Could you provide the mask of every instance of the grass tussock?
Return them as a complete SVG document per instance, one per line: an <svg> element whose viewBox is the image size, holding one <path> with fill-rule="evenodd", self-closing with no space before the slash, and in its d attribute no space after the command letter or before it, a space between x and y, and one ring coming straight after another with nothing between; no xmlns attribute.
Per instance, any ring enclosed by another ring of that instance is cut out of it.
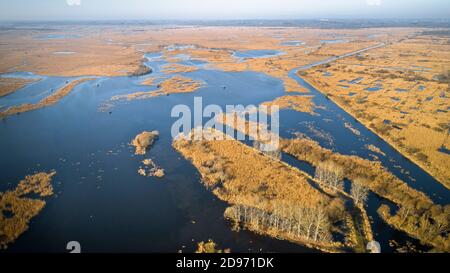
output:
<svg viewBox="0 0 450 273"><path fill-rule="evenodd" d="M196 252L194 253L230 253L231 251L229 248L221 250L218 245L212 240L210 239L206 242L202 241L198 243Z"/></svg>
<svg viewBox="0 0 450 273"><path fill-rule="evenodd" d="M143 63L146 60L142 60L142 63L137 66L135 70L131 72L128 73L128 76L131 77L137 77L146 75L152 73L152 69L151 68L147 66Z"/></svg>

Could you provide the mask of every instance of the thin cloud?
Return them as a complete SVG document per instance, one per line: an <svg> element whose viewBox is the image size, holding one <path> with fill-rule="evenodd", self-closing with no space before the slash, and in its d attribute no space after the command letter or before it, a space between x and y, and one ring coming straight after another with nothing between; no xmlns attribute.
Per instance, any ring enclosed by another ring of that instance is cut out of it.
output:
<svg viewBox="0 0 450 273"><path fill-rule="evenodd" d="M81 0L67 0L67 4L70 6L80 6L81 4Z"/></svg>
<svg viewBox="0 0 450 273"><path fill-rule="evenodd" d="M366 0L367 5L372 6L381 6L382 4L382 0Z"/></svg>

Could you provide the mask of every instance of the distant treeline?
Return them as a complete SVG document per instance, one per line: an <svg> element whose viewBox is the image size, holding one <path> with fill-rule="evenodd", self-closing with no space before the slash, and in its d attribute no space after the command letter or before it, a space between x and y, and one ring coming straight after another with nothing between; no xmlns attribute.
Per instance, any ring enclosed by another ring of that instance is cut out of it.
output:
<svg viewBox="0 0 450 273"><path fill-rule="evenodd" d="M441 36L450 36L450 30L446 29L448 30L430 30L424 31L423 30L422 35Z"/></svg>
<svg viewBox="0 0 450 273"><path fill-rule="evenodd" d="M25 22L17 21L0 21L0 29L13 29L17 27L23 28L29 26L34 28L38 25L45 29L50 25L58 26L59 25L107 25L142 26L152 25L173 26L240 26L284 27L308 27L330 29L328 28L344 29L367 28L398 27L414 27L437 28L450 28L450 19L309 19L287 20L260 20L254 19L252 20L95 20L73 21L29 21Z"/></svg>

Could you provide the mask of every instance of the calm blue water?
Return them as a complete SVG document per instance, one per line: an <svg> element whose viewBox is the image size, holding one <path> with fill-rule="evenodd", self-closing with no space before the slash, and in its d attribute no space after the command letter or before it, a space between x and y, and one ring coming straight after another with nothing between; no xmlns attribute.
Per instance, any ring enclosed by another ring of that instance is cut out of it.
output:
<svg viewBox="0 0 450 273"><path fill-rule="evenodd" d="M148 100L122 101L106 113L98 111L98 107L115 95L155 90L155 87L139 85L145 78L161 76L160 67L167 63L159 53L145 55L154 73L140 77L103 77L79 85L56 105L0 120L0 164L4 171L0 172L0 192L12 188L26 175L38 171L58 170L55 179L55 197L49 198L45 209L31 222L30 227L10 248L11 252L22 251L64 251L67 241L79 240L84 251L155 252L193 251L197 242L211 238L224 247L229 247L235 252L247 251L312 252L308 248L242 231L237 233L232 231L222 216L226 204L218 200L199 183L200 177L195 168L171 148L170 126L176 120L169 116L173 105L184 104L193 107L194 96L202 96L204 105L213 103L224 107L228 104L256 104L273 99L284 94L283 83L279 80L256 72L228 72L200 69L183 75L204 81L204 87L193 93L156 97ZM280 130L282 137L293 137L292 132L302 132L326 147L344 154L352 154L371 159L370 152L364 146L370 143L380 148L387 156L376 155L389 170L415 188L424 191L437 203L448 204L450 199L449 192L432 178L397 152L296 75L294 70L289 74L312 93L315 104L323 107L316 109L317 116L288 110L280 111ZM134 136L144 130L160 130L161 137L147 155L166 171L166 176L161 179L138 176L137 170L145 157L133 155L133 149L128 144ZM0 100L0 106L37 101L73 78L46 77ZM376 217L375 211L383 201L371 195L368 210L374 221L374 229L385 247L389 239L400 237L406 240L407 236L399 236ZM283 160L310 173L314 171L313 167L284 155ZM346 121L362 133L358 137L343 126ZM410 173L402 172L394 165L399 165Z"/></svg>
<svg viewBox="0 0 450 273"><path fill-rule="evenodd" d="M382 87L378 86L373 86L375 87L369 87L365 89L365 90L369 91L374 92L382 90Z"/></svg>
<svg viewBox="0 0 450 273"><path fill-rule="evenodd" d="M321 40L320 42L324 44L333 44L346 43L350 42L348 40L340 39L333 39L331 40Z"/></svg>
<svg viewBox="0 0 450 273"><path fill-rule="evenodd" d="M234 52L233 56L239 59L243 60L253 58L264 58L276 56L284 54L283 53L283 52L276 50L248 50L246 51L238 51Z"/></svg>
<svg viewBox="0 0 450 273"><path fill-rule="evenodd" d="M440 152L445 154L450 155L450 150L443 146L442 146L437 150Z"/></svg>
<svg viewBox="0 0 450 273"><path fill-rule="evenodd" d="M283 41L285 42L281 42L280 45L285 46L301 46L305 44L305 42L301 41Z"/></svg>
<svg viewBox="0 0 450 273"><path fill-rule="evenodd" d="M34 39L41 40L58 40L73 39L77 39L81 37L80 35L72 34L46 34L44 35L40 35L35 37Z"/></svg>
<svg viewBox="0 0 450 273"><path fill-rule="evenodd" d="M56 105L8 118L0 122L0 148L1 152L0 163L3 170L0 175L0 190L10 189L26 175L38 171L56 169L55 186L56 197L49 199L46 208L31 223L31 228L9 247L9 251L64 251L67 241L79 240L84 251L159 252L193 251L197 242L211 238L236 252L258 251L295 252L315 252L308 248L246 232L234 233L222 217L226 204L218 200L199 183L200 177L194 167L171 148L170 126L174 120L170 116L171 107L181 103L192 106L194 96L202 96L204 103L229 104L244 104L259 103L283 94L284 90L280 81L261 74L249 72L235 73L209 70L189 73L189 77L202 79L207 85L195 94L183 94L118 104L110 114L97 111L98 106L114 95L147 90L151 88L137 84L145 78L118 77L98 79L78 86ZM133 149L127 145L134 136L144 130L160 130L161 136L149 153L149 157L166 170L166 176L162 179L146 178L138 175L136 171L145 157L133 155ZM227 90L221 87L226 84Z"/></svg>
<svg viewBox="0 0 450 273"><path fill-rule="evenodd" d="M382 150L387 156L377 154L382 164L392 173L404 181L410 186L427 194L435 203L442 204L450 204L450 191L413 163L400 154L388 144L361 124L331 101L312 86L296 75L296 70L290 72L290 76L298 81L302 85L308 89L314 96L313 100L316 105L324 105L326 109L319 108L315 110L320 116L314 120L318 127L324 130L334 137L334 146L330 148L343 154L355 154L363 158L370 159L370 151L365 148L366 144L373 144ZM281 127L290 128L295 128L294 122L300 120L299 118L294 118L293 110L289 118L283 118L283 112L280 113ZM353 134L351 131L344 127L345 122L349 123L362 134L358 136ZM302 117L303 120L308 117ZM323 146L327 147L325 142Z"/></svg>

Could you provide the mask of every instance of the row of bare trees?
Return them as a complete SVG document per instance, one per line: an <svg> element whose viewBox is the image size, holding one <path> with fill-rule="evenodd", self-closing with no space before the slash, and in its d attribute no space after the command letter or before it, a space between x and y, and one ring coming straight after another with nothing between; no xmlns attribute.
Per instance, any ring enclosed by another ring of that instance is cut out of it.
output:
<svg viewBox="0 0 450 273"><path fill-rule="evenodd" d="M316 168L315 175L315 179L319 181L322 185L333 191L344 191L344 168L333 161L326 161L320 163ZM350 194L356 204L359 205L364 206L368 198L369 190L367 186L368 182L367 180L361 178L357 178L352 181L351 187Z"/></svg>
<svg viewBox="0 0 450 273"><path fill-rule="evenodd" d="M323 207L305 208L283 202L275 204L272 212L257 208L241 205L235 205L228 208L225 212L225 217L229 219L235 223L236 227L243 226L250 226L254 229L259 230L270 230L278 232L281 234L288 234L289 236L303 240L318 242L332 242L332 237L330 231L330 221L328 215Z"/></svg>
<svg viewBox="0 0 450 273"><path fill-rule="evenodd" d="M343 167L337 164L333 161L326 161L320 163L316 168L315 175L315 179L331 190L336 191L342 191L344 188L344 181L343 183L344 175L344 171Z"/></svg>

